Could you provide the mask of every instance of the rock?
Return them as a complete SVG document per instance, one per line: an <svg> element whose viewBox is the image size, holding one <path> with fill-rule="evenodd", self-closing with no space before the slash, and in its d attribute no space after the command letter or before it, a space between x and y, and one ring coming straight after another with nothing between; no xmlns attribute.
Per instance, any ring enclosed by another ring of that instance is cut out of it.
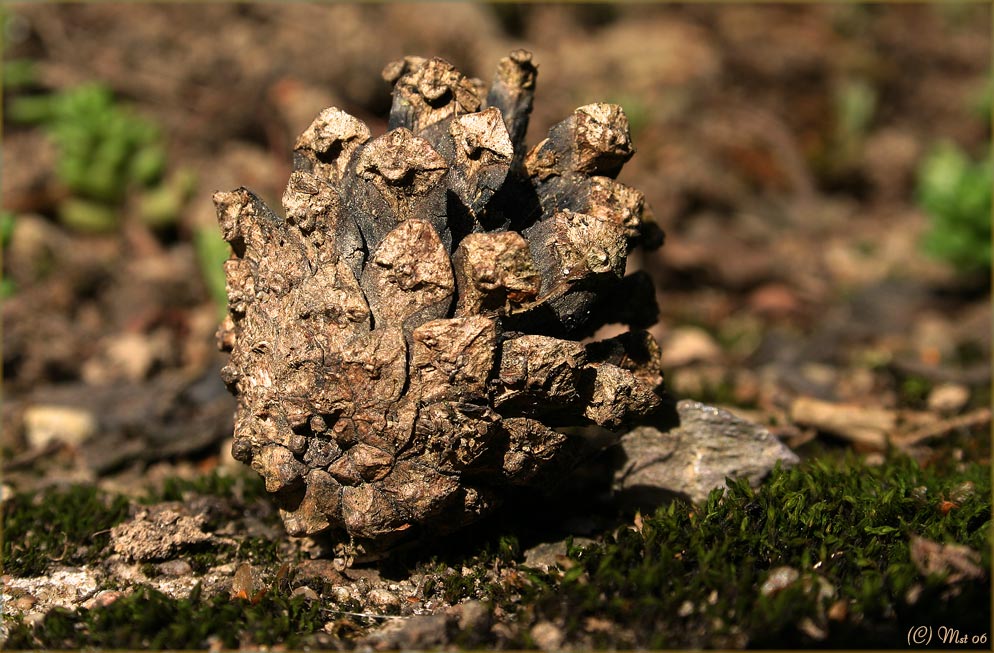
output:
<svg viewBox="0 0 994 653"><path fill-rule="evenodd" d="M367 593L366 600L368 605L383 611L392 611L398 609L401 603L400 598L394 593L386 589L380 588L374 588Z"/></svg>
<svg viewBox="0 0 994 653"><path fill-rule="evenodd" d="M153 336L137 333L128 333L116 334L107 338L101 345L101 350L98 355L86 361L81 369L81 375L86 384L99 385L120 381L138 382L144 380L157 362L164 358L170 347L168 334L163 330Z"/></svg>
<svg viewBox="0 0 994 653"><path fill-rule="evenodd" d="M946 584L953 585L966 581L975 581L987 577L988 571L982 566L980 553L964 545L954 544L944 544L914 535L910 538L910 557L915 566L923 576L942 576Z"/></svg>
<svg viewBox="0 0 994 653"><path fill-rule="evenodd" d="M37 603L37 599L29 594L18 598L14 601L13 605L18 612L25 612L29 610Z"/></svg>
<svg viewBox="0 0 994 653"><path fill-rule="evenodd" d="M97 593L99 587L106 579L103 573L94 569L83 567L72 569L58 569L45 576L25 578L3 576L1 602L4 607L4 613L12 612L22 606L32 613L40 616L56 607L74 610ZM16 596L21 597L31 597L34 601L26 601L19 604L12 598Z"/></svg>
<svg viewBox="0 0 994 653"><path fill-rule="evenodd" d="M93 436L97 429L97 420L91 412L84 409L65 406L39 404L25 409L23 420L26 440L31 449L41 449L54 441L74 446L79 445Z"/></svg>
<svg viewBox="0 0 994 653"><path fill-rule="evenodd" d="M315 586L330 585L340 585L346 581L345 577L341 573L337 564L331 559L302 560L297 567L295 578L299 582L314 584Z"/></svg>
<svg viewBox="0 0 994 653"><path fill-rule="evenodd" d="M111 536L115 552L122 555L125 559L137 561L150 561L167 559L185 548L211 540L212 536L202 530L206 520L205 514L190 515L180 503L165 503L143 509L131 520L118 525L111 529Z"/></svg>
<svg viewBox="0 0 994 653"><path fill-rule="evenodd" d="M544 571L546 571L557 564L559 558L566 556L566 544L565 539L553 542L541 543L532 547L524 552L524 565ZM573 541L574 545L582 545L594 543L593 539L582 537L573 537Z"/></svg>
<svg viewBox="0 0 994 653"><path fill-rule="evenodd" d="M653 426L638 427L622 436L619 444L626 459L615 473L614 488L624 499L639 503L657 504L668 495L681 494L698 503L703 502L712 489L725 486L725 477L746 478L754 485L763 479L778 461L790 465L798 463L798 457L760 425L744 420L724 410L689 400L682 400L675 405L680 424L664 432Z"/></svg>
<svg viewBox="0 0 994 653"><path fill-rule="evenodd" d="M166 576L179 577L186 576L192 573L192 566L187 561L180 559L173 559L161 563L156 567L160 573Z"/></svg>
<svg viewBox="0 0 994 653"><path fill-rule="evenodd" d="M456 617L459 629L464 632L470 632L479 634L485 631L489 628L492 618L492 608L489 604L476 600L471 600L455 606L449 610Z"/></svg>
<svg viewBox="0 0 994 653"><path fill-rule="evenodd" d="M564 634L561 629L552 623L547 621L541 621L532 627L529 633L531 637L539 648L546 651L559 649L564 641Z"/></svg>
<svg viewBox="0 0 994 653"><path fill-rule="evenodd" d="M799 572L795 569L789 566L782 566L772 569L760 588L761 595L766 596L770 596L786 588L796 582L800 576Z"/></svg>
<svg viewBox="0 0 994 653"><path fill-rule="evenodd" d="M300 586L291 591L291 597L301 596L310 601L316 601L320 600L319 595L312 588L305 586Z"/></svg>
<svg viewBox="0 0 994 653"><path fill-rule="evenodd" d="M927 405L930 410L946 414L952 414L957 412L963 408L968 403L970 396L969 389L963 385L950 383L939 385L932 389L927 398Z"/></svg>
<svg viewBox="0 0 994 653"><path fill-rule="evenodd" d="M404 620L386 624L364 640L365 644L372 646L376 650L423 650L444 645L449 642L448 633L449 620L443 613L432 615L417 615Z"/></svg>
<svg viewBox="0 0 994 653"><path fill-rule="evenodd" d="M336 585L331 588L330 593L330 597L334 603L340 606L348 603L354 600L353 594L350 588L344 585Z"/></svg>
<svg viewBox="0 0 994 653"><path fill-rule="evenodd" d="M664 368L678 367L697 362L714 362L720 359L722 354L721 349L709 333L698 327L679 327L671 332L663 341L662 346L661 363Z"/></svg>
<svg viewBox="0 0 994 653"><path fill-rule="evenodd" d="M98 593L94 596L83 603L82 607L91 610L95 608L105 608L124 596L124 592L113 590L105 590Z"/></svg>

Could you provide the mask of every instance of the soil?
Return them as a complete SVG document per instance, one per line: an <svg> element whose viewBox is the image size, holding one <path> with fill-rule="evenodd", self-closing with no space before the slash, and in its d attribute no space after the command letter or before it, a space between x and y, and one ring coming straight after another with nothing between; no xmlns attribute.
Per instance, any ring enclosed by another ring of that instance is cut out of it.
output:
<svg viewBox="0 0 994 653"><path fill-rule="evenodd" d="M945 140L980 158L991 139L991 120L975 109L989 81L991 7L982 4L709 6L705 5L261 4L7 5L5 61L32 59L37 79L27 90L5 88L5 100L99 80L132 110L161 126L171 171L192 170L197 186L172 224L154 229L139 219L136 191L120 205L120 228L96 236L74 232L55 218L68 191L54 172L58 153L39 128L4 120L2 206L16 216L14 234L4 253L3 273L17 288L3 303L3 497L80 483L135 497L161 490L168 478L252 478L229 454L234 402L218 376L227 356L217 351L214 336L220 315L193 240L199 229L216 227L212 193L244 186L279 207L295 138L324 107L338 106L383 133L391 99L381 68L404 55L441 56L467 74L490 80L496 60L519 46L532 51L540 72L528 143L534 143L579 104L617 101L627 111L637 152L619 179L641 190L666 238L662 249L633 256L628 270L645 269L656 283L660 317L652 332L662 345L667 386L673 395L719 405L764 425L805 460L854 452L872 463L895 447L926 466L945 459L989 462L991 319L989 274L968 274L924 254L920 243L930 223L916 196L918 169L931 148ZM55 569L22 592L35 598L17 605L23 615L117 597L99 589L148 581L170 596L183 597L199 578L206 592L254 593L257 583L233 559L210 570L179 564L206 541L238 541L240 528L279 543L280 551L301 561L296 575L364 615L437 615L398 635L371 616L356 633L328 625L330 635L389 649L447 640L444 633L490 627L475 604L407 606L423 578L355 564L333 546L288 538L264 500L223 500L224 506L134 509L126 543L161 530L156 514L183 520L186 540L159 539L155 556L143 561L143 546L110 548L101 564ZM566 511L543 534L534 515L518 522L524 547L611 531L615 517ZM554 624L532 631L533 643L553 649L567 644ZM5 587L22 587L27 579L4 576ZM228 515L250 506L263 516ZM152 558L159 567L150 577L141 570ZM871 107L859 116L859 97Z"/></svg>

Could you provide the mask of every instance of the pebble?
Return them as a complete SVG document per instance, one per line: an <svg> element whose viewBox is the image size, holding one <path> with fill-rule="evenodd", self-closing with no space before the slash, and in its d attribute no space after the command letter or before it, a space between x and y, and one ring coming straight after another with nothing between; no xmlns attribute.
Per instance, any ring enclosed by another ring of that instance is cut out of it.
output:
<svg viewBox="0 0 994 653"><path fill-rule="evenodd" d="M564 635L561 629L550 622L546 621L541 621L531 628L530 633L531 637L539 648L545 650L556 650L560 648L564 639Z"/></svg>
<svg viewBox="0 0 994 653"><path fill-rule="evenodd" d="M19 611L24 612L29 610L37 603L37 599L29 594L18 598L14 602L14 607Z"/></svg>
<svg viewBox="0 0 994 653"><path fill-rule="evenodd" d="M291 591L291 597L301 596L310 601L319 601L319 596L312 588L305 586L300 586Z"/></svg>
<svg viewBox="0 0 994 653"><path fill-rule="evenodd" d="M192 567L187 561L180 559L174 559L163 562L158 565L158 569L160 573L166 576L177 577L185 576L192 573Z"/></svg>
<svg viewBox="0 0 994 653"><path fill-rule="evenodd" d="M798 580L800 573L795 569L788 566L781 566L772 570L766 580L761 586L760 591L763 596L769 596L778 592L786 588Z"/></svg>
<svg viewBox="0 0 994 653"><path fill-rule="evenodd" d="M675 329L665 338L661 356L661 363L663 368L677 367L696 362L715 362L720 360L722 353L721 349L712 336L702 329L697 327L680 327Z"/></svg>
<svg viewBox="0 0 994 653"><path fill-rule="evenodd" d="M846 619L848 612L848 603L844 600L837 600L829 609L827 615L830 620L837 621L843 621Z"/></svg>
<svg viewBox="0 0 994 653"><path fill-rule="evenodd" d="M400 607L401 602L397 595L386 589L380 588L376 588L369 591L366 598L369 605L373 606L380 609L385 610L395 609Z"/></svg>
<svg viewBox="0 0 994 653"><path fill-rule="evenodd" d="M115 590L105 590L98 593L88 600L83 603L83 607L87 609L104 608L110 605L123 596L123 592Z"/></svg>
<svg viewBox="0 0 994 653"><path fill-rule="evenodd" d="M342 585L336 585L331 588L330 593L332 600L337 604L341 605L353 600L353 596L349 587Z"/></svg>
<svg viewBox="0 0 994 653"><path fill-rule="evenodd" d="M491 611L489 605L477 600L471 600L456 606L458 609L458 622L460 630L465 631L475 631L480 632L487 629L490 624Z"/></svg>
<svg viewBox="0 0 994 653"><path fill-rule="evenodd" d="M951 383L939 385L933 388L929 394L927 400L928 408L933 411L948 414L956 413L966 406L970 397L969 389L962 385Z"/></svg>
<svg viewBox="0 0 994 653"><path fill-rule="evenodd" d="M35 405L24 411L23 422L27 444L34 449L41 449L53 442L60 442L73 446L79 445L93 435L97 429L97 421L91 412L81 409L55 405Z"/></svg>

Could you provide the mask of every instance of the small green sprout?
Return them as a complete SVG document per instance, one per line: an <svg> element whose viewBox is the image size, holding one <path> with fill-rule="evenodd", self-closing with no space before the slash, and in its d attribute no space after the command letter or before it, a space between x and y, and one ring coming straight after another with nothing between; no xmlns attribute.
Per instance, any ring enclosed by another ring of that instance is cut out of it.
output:
<svg viewBox="0 0 994 653"><path fill-rule="evenodd" d="M230 255L230 249L228 243L224 241L217 226L200 226L194 233L194 242L198 259L204 279L210 293L218 307L222 318L226 314L227 306L226 283L225 274L223 265Z"/></svg>
<svg viewBox="0 0 994 653"><path fill-rule="evenodd" d="M15 217L13 213L4 210L0 214L0 248L3 252L5 258L8 247L12 239L15 226ZM16 291L16 287L13 281L5 276L0 282L0 299L5 299L13 295Z"/></svg>
<svg viewBox="0 0 994 653"><path fill-rule="evenodd" d="M17 96L12 99L7 113L14 122L39 125L45 130L59 151L55 173L74 195L59 207L60 219L70 227L84 231L108 231L117 227L122 203L131 189L147 190L159 184L165 169L166 155L160 132L154 123L139 116L120 104L109 89L100 84L92 83L49 94Z"/></svg>
<svg viewBox="0 0 994 653"><path fill-rule="evenodd" d="M979 160L972 160L960 147L948 142L944 142L937 145L926 157L919 171L918 202L931 219L931 227L923 241L924 250L933 257L947 261L964 273L991 271L991 230L992 168L990 150Z"/></svg>

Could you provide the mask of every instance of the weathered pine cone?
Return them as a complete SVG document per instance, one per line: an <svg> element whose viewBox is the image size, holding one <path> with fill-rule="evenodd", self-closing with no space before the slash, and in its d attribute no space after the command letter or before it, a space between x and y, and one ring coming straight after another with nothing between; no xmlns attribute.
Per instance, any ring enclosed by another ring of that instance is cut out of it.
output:
<svg viewBox="0 0 994 653"><path fill-rule="evenodd" d="M650 281L643 275L624 276L627 255L646 233L642 193L612 180L633 153L627 119L619 106L598 103L580 107L526 154L523 144L537 75L529 53L518 50L501 61L489 92L442 60L411 57L388 65L383 76L395 85L387 133L373 139L365 124L335 107L324 110L298 140L281 218L247 189L215 194L219 223L234 253L226 264L229 313L218 333L219 347L232 353L222 377L238 400L233 455L263 475L267 490L276 495L287 530L292 536L326 532L376 547L425 529L434 534L456 529L489 511L512 486L542 485L544 472L568 452L569 437L554 428L594 423L615 430L657 409L662 381L656 344L643 329L654 322L657 311ZM580 341L608 322L629 324L633 330L620 337L584 345Z"/></svg>

